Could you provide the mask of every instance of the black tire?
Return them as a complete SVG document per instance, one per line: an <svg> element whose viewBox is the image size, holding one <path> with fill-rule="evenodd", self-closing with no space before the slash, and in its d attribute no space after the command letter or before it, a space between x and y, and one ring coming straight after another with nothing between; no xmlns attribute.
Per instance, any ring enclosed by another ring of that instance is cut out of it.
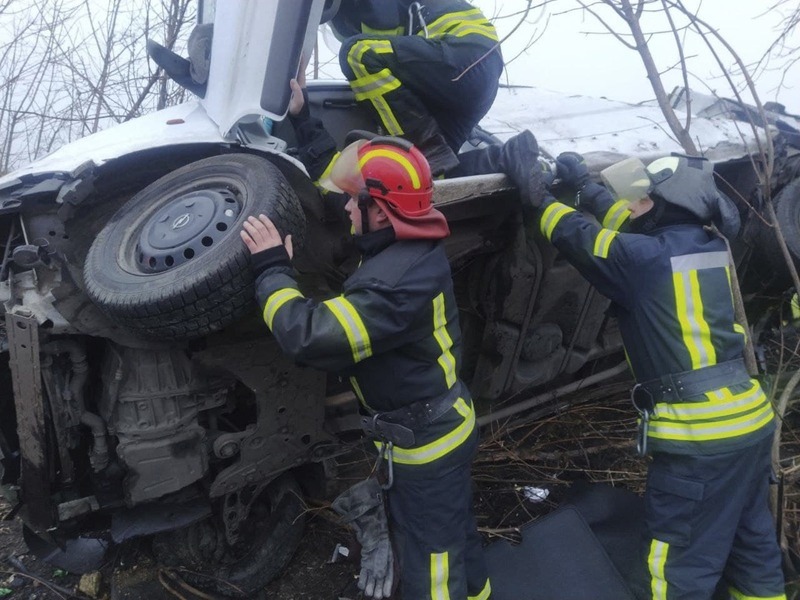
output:
<svg viewBox="0 0 800 600"><path fill-rule="evenodd" d="M242 537L234 547L227 543L220 519L216 516L183 529L154 536L153 549L156 559L164 566L180 569L180 576L196 587L232 598L252 598L285 569L300 543L305 525L302 497L299 486L292 474L286 473L271 483L261 494L253 506L249 518L242 525Z"/></svg>
<svg viewBox="0 0 800 600"><path fill-rule="evenodd" d="M774 229L760 222L756 223L757 231L754 264L759 265L753 269L752 280L757 281L755 285L765 293L779 293L791 284L791 278ZM800 177L786 185L774 198L775 212L788 248L796 266L800 269Z"/></svg>
<svg viewBox="0 0 800 600"><path fill-rule="evenodd" d="M777 195L775 199L775 205L776 215L788 247L796 263L800 263L800 177L792 181L781 190Z"/></svg>
<svg viewBox="0 0 800 600"><path fill-rule="evenodd" d="M301 247L305 233L305 221L300 203L294 191L276 166L260 156L232 154L207 158L185 166L159 179L135 195L110 219L92 244L84 265L84 278L87 294L104 312L121 325L149 337L176 339L196 338L225 327L254 306L253 278L249 268L249 253L238 235L246 216L263 213L271 218L283 235L292 234L295 247Z"/></svg>

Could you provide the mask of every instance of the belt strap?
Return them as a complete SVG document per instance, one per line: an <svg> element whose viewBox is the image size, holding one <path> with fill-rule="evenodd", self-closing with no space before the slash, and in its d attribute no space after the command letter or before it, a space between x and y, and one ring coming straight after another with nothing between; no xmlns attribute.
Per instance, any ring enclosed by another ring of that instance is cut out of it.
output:
<svg viewBox="0 0 800 600"><path fill-rule="evenodd" d="M680 373L666 374L659 378L637 384L635 390L650 395L654 404L661 402L673 403L691 398L721 388L747 382L752 378L745 366L743 359L739 358L714 365Z"/></svg>
<svg viewBox="0 0 800 600"><path fill-rule="evenodd" d="M459 397L460 385L456 384L443 398L415 402L395 410L375 413L370 417L362 417L361 422L362 428L367 435L381 440L390 441L400 447L413 447L415 437L413 432L424 428L434 422L446 413L454 404Z"/></svg>
<svg viewBox="0 0 800 600"><path fill-rule="evenodd" d="M437 399L414 402L406 406L390 411L379 413L379 419L387 422L401 425L415 430L424 428L434 422L446 413L453 405L459 396L460 385L456 384L447 394Z"/></svg>

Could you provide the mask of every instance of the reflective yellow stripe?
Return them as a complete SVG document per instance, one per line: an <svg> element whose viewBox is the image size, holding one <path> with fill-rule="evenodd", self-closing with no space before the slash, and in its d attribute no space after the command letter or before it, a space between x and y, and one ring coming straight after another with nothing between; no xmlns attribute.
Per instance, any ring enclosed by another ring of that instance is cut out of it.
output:
<svg viewBox="0 0 800 600"><path fill-rule="evenodd" d="M751 386L747 391L734 395L726 388L713 392L707 393L708 402L662 403L656 404L656 413L659 419L665 418L681 421L703 420L708 421L712 419L722 423L721 417L726 417L751 413L769 402L757 381L751 380Z"/></svg>
<svg viewBox="0 0 800 600"><path fill-rule="evenodd" d="M728 590L733 600L787 600L787 596L785 594L781 594L776 596L771 596L767 597L763 596L753 596L747 595L730 586Z"/></svg>
<svg viewBox="0 0 800 600"><path fill-rule="evenodd" d="M390 53L393 51L391 44L389 40L371 40L367 39L358 41L348 50L347 61L357 78L363 77L369 75L369 73L363 63L363 56L366 52L371 51L381 54Z"/></svg>
<svg viewBox="0 0 800 600"><path fill-rule="evenodd" d="M381 157L392 160L400 164L407 173L411 181L413 189L417 190L421 188L421 183L419 175L417 171L406 157L398 151L387 149L370 150L360 157L358 163L360 169L372 158Z"/></svg>
<svg viewBox="0 0 800 600"><path fill-rule="evenodd" d="M450 596L448 587L449 575L449 561L448 552L436 554L431 554L430 563L431 595L431 600L450 600Z"/></svg>
<svg viewBox="0 0 800 600"><path fill-rule="evenodd" d="M670 544L653 539L651 542L650 550L648 556L648 566L651 578L651 591L653 600L667 600L667 582L665 576L665 566Z"/></svg>
<svg viewBox="0 0 800 600"><path fill-rule="evenodd" d="M348 52L347 61L357 78L351 84L357 100L366 100L370 101L378 114L389 135L402 135L404 131L383 95L401 86L401 82L386 68L375 74L369 73L363 63L363 55L368 51L373 51L377 53L392 53L393 49L389 40L362 40L355 43Z"/></svg>
<svg viewBox="0 0 800 600"><path fill-rule="evenodd" d="M471 434L475 426L475 412L470 402L469 406L461 397L454 403L454 407L464 419L462 423L446 434L436 440L418 448L407 449L395 447L393 451L394 462L399 464L418 465L430 463L444 456L459 447ZM376 441L375 446L380 449L381 443Z"/></svg>
<svg viewBox="0 0 800 600"><path fill-rule="evenodd" d="M463 37L474 34L483 36L494 41L498 41L498 37L493 27L489 27L482 25L472 25L462 24L445 33L457 37Z"/></svg>
<svg viewBox="0 0 800 600"><path fill-rule="evenodd" d="M356 100L368 100L379 99L385 94L395 89L399 88L402 84L391 72L387 67L374 74L370 74L350 82L351 87L354 93Z"/></svg>
<svg viewBox="0 0 800 600"><path fill-rule="evenodd" d="M717 422L687 423L663 422L659 419L651 419L648 436L657 439L680 441L707 441L727 439L744 435L754 432L769 424L773 420L774 416L771 404L767 403L755 412L740 417Z"/></svg>
<svg viewBox="0 0 800 600"><path fill-rule="evenodd" d="M400 135L404 132L387 101L385 100L384 95L400 87L403 84L398 79L394 77L388 69L384 69L373 76L383 78L381 82L375 81L376 87L368 89L363 86L359 87L356 82L351 82L356 100L363 101L369 101L375 109L388 133L395 136Z"/></svg>
<svg viewBox="0 0 800 600"><path fill-rule="evenodd" d="M709 327L703 316L703 308L697 270L691 270L682 272L673 272L673 278L675 293L677 316L680 323L684 343L689 353L693 369L716 364L716 355L710 339L711 335Z"/></svg>
<svg viewBox="0 0 800 600"><path fill-rule="evenodd" d="M342 327L347 337L353 356L355 362L365 359L372 355L371 343L368 334L361 318L351 303L342 296L322 302L329 308L337 319Z"/></svg>
<svg viewBox="0 0 800 600"><path fill-rule="evenodd" d="M600 258L607 258L610 250L610 246L613 240L618 234L619 232L607 229L601 229L596 238L593 251L594 255Z"/></svg>
<svg viewBox="0 0 800 600"><path fill-rule="evenodd" d="M367 404L364 397L363 393L359 385L355 376L351 376L349 379L353 390L357 398L362 405L369 410L371 410Z"/></svg>
<svg viewBox="0 0 800 600"><path fill-rule="evenodd" d="M623 223L627 220L631 213L628 209L629 202L626 200L619 200L610 207L603 220L602 225L605 228L618 231Z"/></svg>
<svg viewBox="0 0 800 600"><path fill-rule="evenodd" d="M540 220L540 229L544 236L550 241L553 231L561 219L566 215L572 212L576 212L574 209L563 204L556 202L551 204L544 210Z"/></svg>
<svg viewBox="0 0 800 600"><path fill-rule="evenodd" d="M453 345L453 341L446 328L447 323L444 299L444 293L440 293L433 301L433 321L434 330L433 334L442 351L438 359L438 363L443 369L447 386L449 390L456 383L455 362L455 358L450 350Z"/></svg>
<svg viewBox="0 0 800 600"><path fill-rule="evenodd" d="M393 36L394 35L404 35L404 30L403 25L393 29L385 30L373 29L368 25L362 22L361 25L361 30L364 34Z"/></svg>
<svg viewBox="0 0 800 600"><path fill-rule="evenodd" d="M483 589L480 591L478 595L472 596L468 596L468 600L488 600L491 594L491 586L490 581L488 578Z"/></svg>
<svg viewBox="0 0 800 600"><path fill-rule="evenodd" d="M496 30L493 25L489 22L479 9L470 9L470 10L446 14L431 23L427 28L429 38L439 37L443 35L459 35L459 37L471 33L475 33L483 36L495 41L499 40ZM424 35L424 31L420 31L417 35ZM456 32L462 32L460 35Z"/></svg>
<svg viewBox="0 0 800 600"><path fill-rule="evenodd" d="M264 307L262 316L269 329L272 330L275 316L277 312L285 303L294 298L304 298L299 290L292 288L283 288L271 294L267 300Z"/></svg>

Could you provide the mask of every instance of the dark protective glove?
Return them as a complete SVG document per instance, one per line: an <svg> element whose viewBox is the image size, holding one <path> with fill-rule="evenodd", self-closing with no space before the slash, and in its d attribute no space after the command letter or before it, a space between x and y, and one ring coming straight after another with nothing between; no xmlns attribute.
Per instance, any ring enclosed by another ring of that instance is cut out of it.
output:
<svg viewBox="0 0 800 600"><path fill-rule="evenodd" d="M538 161L541 172L541 176L542 182L548 191L551 188L557 176L556 172L553 169L549 162L545 160L540 158Z"/></svg>
<svg viewBox="0 0 800 600"><path fill-rule="evenodd" d="M539 159L539 153L538 144L533 134L529 130L524 131L509 139L502 147L499 158L499 167L511 180L518 187L524 223L535 223L535 213L546 194L546 187L544 179L543 163Z"/></svg>
<svg viewBox="0 0 800 600"><path fill-rule="evenodd" d="M563 183L574 191L579 192L589 180L590 176L588 168L583 157L579 154L575 152L564 152L559 154L556 160L557 170L557 176L561 179Z"/></svg>
<svg viewBox="0 0 800 600"><path fill-rule="evenodd" d="M378 480L373 477L358 483L341 494L332 503L333 510L343 517L343 521L352 525L355 531L357 540L362 547L361 554L361 563L358 586L364 593L365 597L377 600L388 598L391 594L394 578L394 557L390 539L387 518L384 508L382 491Z"/></svg>

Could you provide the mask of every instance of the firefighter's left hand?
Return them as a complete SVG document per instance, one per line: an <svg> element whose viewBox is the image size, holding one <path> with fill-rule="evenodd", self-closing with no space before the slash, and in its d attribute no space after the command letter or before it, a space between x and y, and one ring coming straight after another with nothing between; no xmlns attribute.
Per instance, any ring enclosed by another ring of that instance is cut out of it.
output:
<svg viewBox="0 0 800 600"><path fill-rule="evenodd" d="M243 225L243 229L239 234L252 255L258 252L271 248L283 245L290 259L293 257L293 251L291 235L287 235L282 241L281 235L271 220L265 214L259 214L258 218L249 216Z"/></svg>

